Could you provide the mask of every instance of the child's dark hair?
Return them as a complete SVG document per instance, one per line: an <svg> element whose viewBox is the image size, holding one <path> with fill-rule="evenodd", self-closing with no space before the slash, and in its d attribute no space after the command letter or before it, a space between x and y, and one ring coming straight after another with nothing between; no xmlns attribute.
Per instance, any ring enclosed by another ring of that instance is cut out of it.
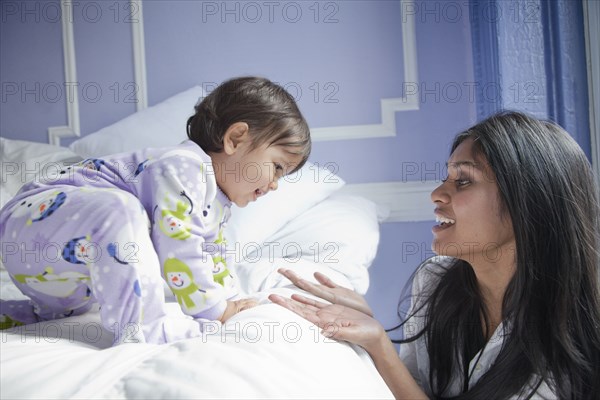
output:
<svg viewBox="0 0 600 400"><path fill-rule="evenodd" d="M301 161L291 173L301 168L308 158L311 150L311 143L309 126L299 110L293 97L281 86L267 79L258 77L240 77L226 81L220 85L195 106L195 114L187 120L187 136L207 152L221 152L223 148L223 137L228 128L236 122L244 122L248 124L251 137L251 150L266 144L270 146L275 145L284 146L288 152L301 156Z"/></svg>

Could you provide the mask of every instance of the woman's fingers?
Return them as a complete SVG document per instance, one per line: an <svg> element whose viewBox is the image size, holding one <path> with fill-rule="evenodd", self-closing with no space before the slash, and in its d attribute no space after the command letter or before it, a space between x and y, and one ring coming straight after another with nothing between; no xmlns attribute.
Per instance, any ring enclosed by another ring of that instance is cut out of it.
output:
<svg viewBox="0 0 600 400"><path fill-rule="evenodd" d="M314 284L297 276L294 272L284 269L279 269L278 271L292 282L296 286L314 295L330 302L333 302L335 299L335 295L329 291L329 288L333 288L337 286L323 274L315 273L315 277L319 280L319 278L323 279L329 283L324 286ZM319 274L319 277L316 275Z"/></svg>
<svg viewBox="0 0 600 400"><path fill-rule="evenodd" d="M301 278L292 271L285 269L280 269L277 271L283 275L296 285L316 286L309 282ZM314 275L318 282L327 287L332 288L336 288L337 286L331 279L322 273L318 272L315 272Z"/></svg>
<svg viewBox="0 0 600 400"><path fill-rule="evenodd" d="M361 328L353 324L350 319L343 315L345 307L325 304L296 294L292 295L292 299L273 294L268 298L275 303L286 308L304 318L317 326L321 329L321 334L328 338L339 340L347 340L355 343L360 337Z"/></svg>
<svg viewBox="0 0 600 400"><path fill-rule="evenodd" d="M281 268L277 271L291 281L294 285L298 285L298 282L302 279L293 272L290 270Z"/></svg>
<svg viewBox="0 0 600 400"><path fill-rule="evenodd" d="M331 292L330 292L329 288L319 285L315 285L308 282L306 286L301 288L312 294L329 302L334 302L336 296Z"/></svg>
<svg viewBox="0 0 600 400"><path fill-rule="evenodd" d="M320 302L316 300L303 296L299 294L293 294L292 293L291 298L306 305L311 306L315 308L315 310L321 309L328 306L330 304L326 303Z"/></svg>
<svg viewBox="0 0 600 400"><path fill-rule="evenodd" d="M318 282L325 286L326 286L330 288L336 288L337 286L330 278L323 274L319 272L315 272L314 275Z"/></svg>
<svg viewBox="0 0 600 400"><path fill-rule="evenodd" d="M307 304L296 299L288 298L273 294L268 297L272 302L284 307L311 322L321 328L331 325L331 318L332 316L327 313L320 313L323 307L329 306L326 304L322 303L300 296L304 301L312 302L316 305ZM297 294L292 296L298 296Z"/></svg>
<svg viewBox="0 0 600 400"><path fill-rule="evenodd" d="M316 314L315 308L294 300L273 294L268 297L271 301L291 311L312 322L315 318Z"/></svg>

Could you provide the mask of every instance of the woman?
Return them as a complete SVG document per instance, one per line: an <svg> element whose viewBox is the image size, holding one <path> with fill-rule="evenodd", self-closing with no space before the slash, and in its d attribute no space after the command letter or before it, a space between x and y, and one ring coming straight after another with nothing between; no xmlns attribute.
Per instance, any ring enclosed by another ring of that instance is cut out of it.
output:
<svg viewBox="0 0 600 400"><path fill-rule="evenodd" d="M504 112L489 118L456 136L448 163L448 177L431 195L438 224L434 226L432 247L438 256L424 262L414 274L410 311L400 326L404 333L399 357L381 325L373 319L371 311L363 298L349 290L339 287L322 275L316 275L319 285L302 280L288 271L280 271L299 287L332 303L328 304L297 295L289 299L272 295L271 300L301 315L319 326L331 337L355 343L366 349L396 398L449 398L464 399L559 398L585 399L598 398L600 391L600 322L599 263L600 223L598 193L588 160L575 142L557 125L514 112Z"/></svg>

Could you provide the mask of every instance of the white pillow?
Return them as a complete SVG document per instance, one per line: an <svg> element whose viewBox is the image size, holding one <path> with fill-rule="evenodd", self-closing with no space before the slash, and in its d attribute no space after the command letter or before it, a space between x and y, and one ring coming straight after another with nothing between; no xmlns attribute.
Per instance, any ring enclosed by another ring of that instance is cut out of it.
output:
<svg viewBox="0 0 600 400"><path fill-rule="evenodd" d="M335 193L292 220L269 238L269 247L261 249L261 256L285 259L278 267L291 268L300 258L316 263L345 275L357 292L365 294L369 285L368 270L376 255L380 237L376 203L359 196ZM254 255L250 255L247 260L252 261ZM311 279L311 275L304 278Z"/></svg>
<svg viewBox="0 0 600 400"><path fill-rule="evenodd" d="M237 251L236 247L241 250L262 246L267 239L291 220L344 186L345 182L329 170L308 162L294 174L281 178L277 190L268 194L243 208L233 205L230 220L225 229L225 237L232 252Z"/></svg>
<svg viewBox="0 0 600 400"><path fill-rule="evenodd" d="M0 190L0 207L4 206L17 192L24 183L32 181L37 174L55 176L65 164L71 164L82 160L83 159L68 148L41 143L26 141L0 138L1 171Z"/></svg>
<svg viewBox="0 0 600 400"><path fill-rule="evenodd" d="M233 270L238 276L242 292L246 295L256 297L256 293L275 288L289 286L290 282L276 271L280 268L290 269L303 278L315 282L313 275L316 270L325 274L341 286L352 288L362 294L366 293L369 285L368 268L375 258L380 237L376 205L371 201L359 196L336 192L290 221L276 233L268 238L262 247L255 245L248 245L247 252L242 249L236 255L237 259L233 266Z"/></svg>
<svg viewBox="0 0 600 400"><path fill-rule="evenodd" d="M16 194L23 184L34 179L37 174L54 176L66 165L81 161L82 158L67 148L41 143L27 141L7 139L0 136L0 209ZM0 270L5 269L0 259Z"/></svg>
<svg viewBox="0 0 600 400"><path fill-rule="evenodd" d="M201 86L196 86L177 94L153 106L133 114L115 123L83 137L74 142L68 147L85 158L102 156L151 147L164 147L178 144L187 138L186 124L189 117L194 114L194 106L206 95Z"/></svg>

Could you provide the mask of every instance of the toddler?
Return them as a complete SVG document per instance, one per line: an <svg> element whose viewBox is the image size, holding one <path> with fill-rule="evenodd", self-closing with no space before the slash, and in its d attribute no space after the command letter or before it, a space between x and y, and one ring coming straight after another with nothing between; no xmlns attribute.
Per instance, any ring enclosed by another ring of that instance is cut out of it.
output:
<svg viewBox="0 0 600 400"><path fill-rule="evenodd" d="M201 320L226 320L237 312L257 304L253 299L232 300L237 293L235 279L228 268L226 246L223 230L229 218L231 202L242 207L277 188L278 179L301 168L308 158L311 148L309 129L294 100L282 87L264 78L244 77L226 81L202 100L187 123L188 140L174 147L150 149L87 160L63 170L58 178L40 177L22 187L18 194L0 211L0 239L3 243L2 259L14 283L31 301L2 301L0 312L6 327L82 314L98 302L103 326L115 333L115 344L126 342L163 343L201 335ZM193 318L175 318L166 314L162 274L183 312Z"/></svg>

